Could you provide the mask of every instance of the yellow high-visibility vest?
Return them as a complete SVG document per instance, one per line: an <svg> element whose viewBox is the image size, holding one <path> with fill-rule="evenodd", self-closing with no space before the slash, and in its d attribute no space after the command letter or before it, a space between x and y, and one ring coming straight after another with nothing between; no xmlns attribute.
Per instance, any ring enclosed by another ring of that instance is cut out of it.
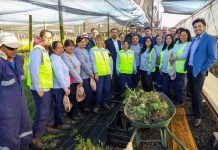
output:
<svg viewBox="0 0 218 150"><path fill-rule="evenodd" d="M152 57L155 50L153 49L155 48L153 48L150 53L149 56L148 68L149 66L150 68L152 61ZM154 65L154 69L153 67L152 72L155 72L156 71L156 67Z"/></svg>
<svg viewBox="0 0 218 150"><path fill-rule="evenodd" d="M120 50L122 51L119 51L120 60L119 71L120 73L131 74L133 73L134 67L134 51L130 50L128 50L128 55L126 55L124 50Z"/></svg>
<svg viewBox="0 0 218 150"><path fill-rule="evenodd" d="M98 76L102 76L109 75L111 73L111 69L109 64L111 64L111 61L109 57L109 51L106 49L102 49L100 50L96 45L94 48L93 46L93 50L95 58L96 67L98 74Z"/></svg>
<svg viewBox="0 0 218 150"><path fill-rule="evenodd" d="M45 52L45 48L40 45L36 45L34 48L34 49L36 48L40 48L42 51L42 56L43 62L40 66L39 73L40 86L44 89L45 88L53 88L53 74L51 62L49 57L48 53ZM27 72L27 85L30 86L32 85L32 82L30 72L28 67ZM29 61L28 66L29 66L31 60L30 59L29 57Z"/></svg>
<svg viewBox="0 0 218 150"><path fill-rule="evenodd" d="M176 71L178 73L187 73L187 71L184 71L184 70L186 59L182 59L184 60L177 60L175 61ZM184 42L182 46L177 53L178 58L179 57L183 54L184 50L188 43L189 42L185 42L185 44Z"/></svg>
<svg viewBox="0 0 218 150"><path fill-rule="evenodd" d="M164 51L162 51L160 57L160 64L159 69L161 70L163 65ZM167 71L169 71L171 67L170 60L170 54L172 53L172 49L170 49L168 57L168 60Z"/></svg>

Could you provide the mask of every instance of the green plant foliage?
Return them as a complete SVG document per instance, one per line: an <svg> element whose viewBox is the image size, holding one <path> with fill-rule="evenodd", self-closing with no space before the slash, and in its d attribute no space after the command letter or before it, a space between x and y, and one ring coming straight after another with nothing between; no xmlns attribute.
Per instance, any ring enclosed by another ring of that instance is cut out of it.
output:
<svg viewBox="0 0 218 150"><path fill-rule="evenodd" d="M35 106L34 102L30 89L31 88L27 86L27 80L24 80L24 84L23 82L24 86L24 89L25 95L27 102L27 104L31 120L33 120L35 115Z"/></svg>
<svg viewBox="0 0 218 150"><path fill-rule="evenodd" d="M97 146L94 145L89 138L87 140L83 138L80 136L78 136L77 139L78 139L78 143L75 147L75 150L105 150L105 148L103 148L97 145Z"/></svg>
<svg viewBox="0 0 218 150"><path fill-rule="evenodd" d="M128 88L127 89L125 93L125 99L127 102L126 106L127 110L127 114L129 118L136 121L147 124L155 124L165 120L169 118L170 116L170 111L171 113L169 106L167 102L155 92L145 92L142 90L141 89L137 90L132 90Z"/></svg>

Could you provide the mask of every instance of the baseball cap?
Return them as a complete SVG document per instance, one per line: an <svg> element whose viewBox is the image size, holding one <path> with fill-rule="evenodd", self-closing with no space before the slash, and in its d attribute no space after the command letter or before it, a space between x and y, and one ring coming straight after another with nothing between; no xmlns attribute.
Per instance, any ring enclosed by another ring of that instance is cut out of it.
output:
<svg viewBox="0 0 218 150"><path fill-rule="evenodd" d="M82 37L88 38L88 34L85 32L80 35Z"/></svg>
<svg viewBox="0 0 218 150"><path fill-rule="evenodd" d="M4 33L0 33L0 46L4 45L11 48L18 48L23 45L23 44L19 42L17 38L14 34L6 32L2 32Z"/></svg>

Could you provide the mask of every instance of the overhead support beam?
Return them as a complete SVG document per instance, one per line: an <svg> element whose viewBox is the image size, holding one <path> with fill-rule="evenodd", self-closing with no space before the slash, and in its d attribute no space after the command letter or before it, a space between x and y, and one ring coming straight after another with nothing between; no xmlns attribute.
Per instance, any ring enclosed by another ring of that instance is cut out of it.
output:
<svg viewBox="0 0 218 150"><path fill-rule="evenodd" d="M62 0L58 0L58 4L59 16L59 22L60 34L61 42L64 43L64 29L63 18L62 5Z"/></svg>
<svg viewBox="0 0 218 150"><path fill-rule="evenodd" d="M32 15L29 15L29 53L31 51L33 47L33 43L32 38L33 40L32 26Z"/></svg>

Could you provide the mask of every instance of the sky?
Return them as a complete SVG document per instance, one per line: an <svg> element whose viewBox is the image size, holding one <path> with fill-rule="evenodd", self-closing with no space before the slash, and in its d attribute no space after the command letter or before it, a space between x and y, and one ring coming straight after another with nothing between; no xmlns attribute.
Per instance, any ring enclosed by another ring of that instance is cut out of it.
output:
<svg viewBox="0 0 218 150"><path fill-rule="evenodd" d="M175 26L178 22L189 17L191 15L182 15L174 14L164 13L164 9L160 2L162 1L160 0L156 0L154 4L155 5L159 5L159 10L161 15L162 13L162 22L161 27L165 26L167 27L171 27Z"/></svg>
<svg viewBox="0 0 218 150"><path fill-rule="evenodd" d="M169 27L173 27L174 26L180 21L189 17L191 15L180 15L176 14L162 13L162 22L161 26L163 27L164 26Z"/></svg>

